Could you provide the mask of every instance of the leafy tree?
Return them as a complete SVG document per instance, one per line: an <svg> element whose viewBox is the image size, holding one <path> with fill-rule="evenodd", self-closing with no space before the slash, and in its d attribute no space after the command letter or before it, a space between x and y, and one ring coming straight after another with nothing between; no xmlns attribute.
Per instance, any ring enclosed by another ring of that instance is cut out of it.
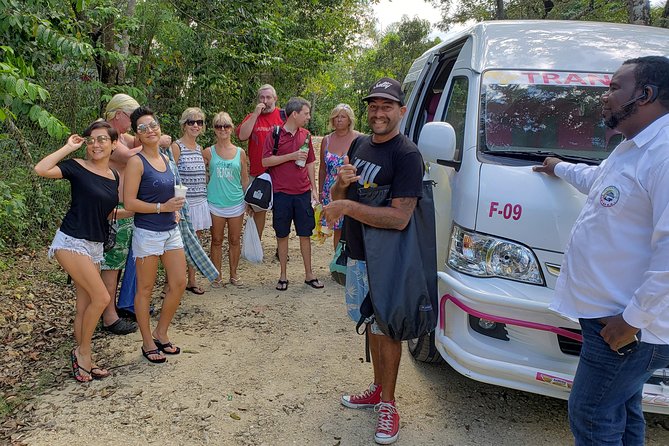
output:
<svg viewBox="0 0 669 446"><path fill-rule="evenodd" d="M352 49L348 56L329 66L327 71L314 78L307 88L308 95L320 103L322 113L314 122L315 127L319 133L325 133L329 112L337 103L346 102L356 110L360 129L366 130L362 100L372 83L382 77L393 77L401 82L415 59L428 49L436 44L441 40L428 38L432 27L428 21L404 16L400 21L389 26L385 31L380 33L368 28L366 45Z"/></svg>
<svg viewBox="0 0 669 446"><path fill-rule="evenodd" d="M650 24L650 0L565 0L561 1L549 0L540 1L534 0L510 0L506 1L498 0L431 0L432 5L439 6L443 12L441 28L448 29L454 24L473 20L478 21L504 18L509 19L544 19L567 20L586 20L646 24Z"/></svg>

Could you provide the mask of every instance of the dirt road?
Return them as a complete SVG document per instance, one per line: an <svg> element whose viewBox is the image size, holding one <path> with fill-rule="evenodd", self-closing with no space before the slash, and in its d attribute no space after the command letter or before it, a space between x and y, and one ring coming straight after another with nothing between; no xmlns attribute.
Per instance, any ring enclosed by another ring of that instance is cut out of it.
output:
<svg viewBox="0 0 669 446"><path fill-rule="evenodd" d="M264 240L267 260L261 266L243 262L240 276L246 285L207 291L202 297L186 293L170 336L184 351L164 365L151 365L140 356L140 334L113 338L105 349L103 364L114 368L112 378L83 385L71 381L34 402L34 408L26 420L29 427L19 438L30 445L295 445L372 445L376 417L373 411L356 411L342 407L338 401L342 392L365 389L371 379L371 365L363 362L363 341L345 315L342 288L329 278L328 265L332 251L329 243L314 246L315 274L327 284L324 290L314 290L303 284L303 271L296 238L290 241L289 287L286 292L275 291L279 263L273 260L274 242L269 232ZM482 384L465 378L446 366L415 363L405 350L397 391L398 405L402 419L399 445L570 445L571 439L566 421L566 402ZM669 417L649 416L648 446L669 444ZM69 366L65 358L53 366L67 372Z"/></svg>

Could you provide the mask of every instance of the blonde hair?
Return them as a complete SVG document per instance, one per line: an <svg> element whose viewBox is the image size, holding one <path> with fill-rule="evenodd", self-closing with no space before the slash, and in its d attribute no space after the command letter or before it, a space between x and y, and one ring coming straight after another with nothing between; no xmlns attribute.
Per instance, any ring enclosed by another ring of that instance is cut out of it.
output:
<svg viewBox="0 0 669 446"><path fill-rule="evenodd" d="M342 110L348 116L349 120L349 131L353 131L355 124L355 116L352 109L349 105L344 103L340 103L333 108L330 114L328 123L328 127L331 131L335 128L334 124L334 120L340 113Z"/></svg>
<svg viewBox="0 0 669 446"><path fill-rule="evenodd" d="M108 103L105 109L105 119L109 121L109 120L113 119L117 111L121 111L129 116L140 106L138 102L133 98L126 94L115 94Z"/></svg>
<svg viewBox="0 0 669 446"><path fill-rule="evenodd" d="M276 98L277 98L277 94L275 88L270 84L263 84L258 90L257 95L259 96L261 91L264 90L270 90L274 96Z"/></svg>
<svg viewBox="0 0 669 446"><path fill-rule="evenodd" d="M234 131L235 126L230 116L227 112L221 111L214 116L212 120L212 125L214 126L218 124L223 125L231 125Z"/></svg>
<svg viewBox="0 0 669 446"><path fill-rule="evenodd" d="M193 118L197 117L201 117L204 122L206 118L204 112L200 108L196 107L190 107L185 109L181 116L179 121L182 131L185 131L185 125L186 121L190 120L194 120ZM206 124L203 124L202 131L206 130Z"/></svg>

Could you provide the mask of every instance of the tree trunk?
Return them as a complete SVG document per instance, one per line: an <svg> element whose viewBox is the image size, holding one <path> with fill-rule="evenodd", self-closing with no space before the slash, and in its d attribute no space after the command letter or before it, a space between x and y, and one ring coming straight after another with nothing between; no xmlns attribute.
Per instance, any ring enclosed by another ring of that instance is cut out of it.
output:
<svg viewBox="0 0 669 446"><path fill-rule="evenodd" d="M660 27L669 28L669 0L667 0L664 7L659 24L658 24Z"/></svg>
<svg viewBox="0 0 669 446"><path fill-rule="evenodd" d="M650 25L650 0L627 0L628 18L629 23L633 24L644 25Z"/></svg>
<svg viewBox="0 0 669 446"><path fill-rule="evenodd" d="M505 19L504 3L503 0L496 0L496 16L497 20L501 20Z"/></svg>
<svg viewBox="0 0 669 446"><path fill-rule="evenodd" d="M102 55L99 59L100 81L106 85L117 85L117 75L118 73L116 67L111 64L106 55ZM107 52L111 52L115 51L114 18L110 18L103 24L101 37L103 46Z"/></svg>
<svg viewBox="0 0 669 446"><path fill-rule="evenodd" d="M129 53L129 47L130 37L128 32L126 28L123 32L119 49L119 52L122 58L118 63L117 69L118 71L118 83L123 84L125 80L126 72L126 64L125 57L127 57ZM128 0L128 3L126 11L126 17L133 17L135 12L136 0Z"/></svg>

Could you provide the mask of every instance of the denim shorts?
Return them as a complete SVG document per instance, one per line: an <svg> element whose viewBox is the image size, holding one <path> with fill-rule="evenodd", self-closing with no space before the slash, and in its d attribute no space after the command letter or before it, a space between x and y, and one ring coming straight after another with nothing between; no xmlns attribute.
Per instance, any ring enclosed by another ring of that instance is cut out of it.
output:
<svg viewBox="0 0 669 446"><path fill-rule="evenodd" d="M141 228L134 227L133 231L132 248L134 259L152 256L160 256L170 250L183 249L183 243L180 231L178 226L168 231L153 231Z"/></svg>
<svg viewBox="0 0 669 446"><path fill-rule="evenodd" d="M365 261L347 258L347 265L345 295L346 304L348 316L357 324L361 316L360 308L369 290L369 286L366 263ZM371 333L377 335L384 335L375 320L371 322L368 327Z"/></svg>
<svg viewBox="0 0 669 446"><path fill-rule="evenodd" d="M273 196L273 227L278 238L282 238L287 237L290 233L291 222L294 222L296 234L301 237L310 237L315 227L315 222L314 211L311 205L311 192L307 192L295 195L279 192L275 192Z"/></svg>
<svg viewBox="0 0 669 446"><path fill-rule="evenodd" d="M64 250L87 256L96 264L100 264L104 260L103 251L103 243L90 241L69 236L58 230L57 231L48 252L48 257L53 258L57 250Z"/></svg>

